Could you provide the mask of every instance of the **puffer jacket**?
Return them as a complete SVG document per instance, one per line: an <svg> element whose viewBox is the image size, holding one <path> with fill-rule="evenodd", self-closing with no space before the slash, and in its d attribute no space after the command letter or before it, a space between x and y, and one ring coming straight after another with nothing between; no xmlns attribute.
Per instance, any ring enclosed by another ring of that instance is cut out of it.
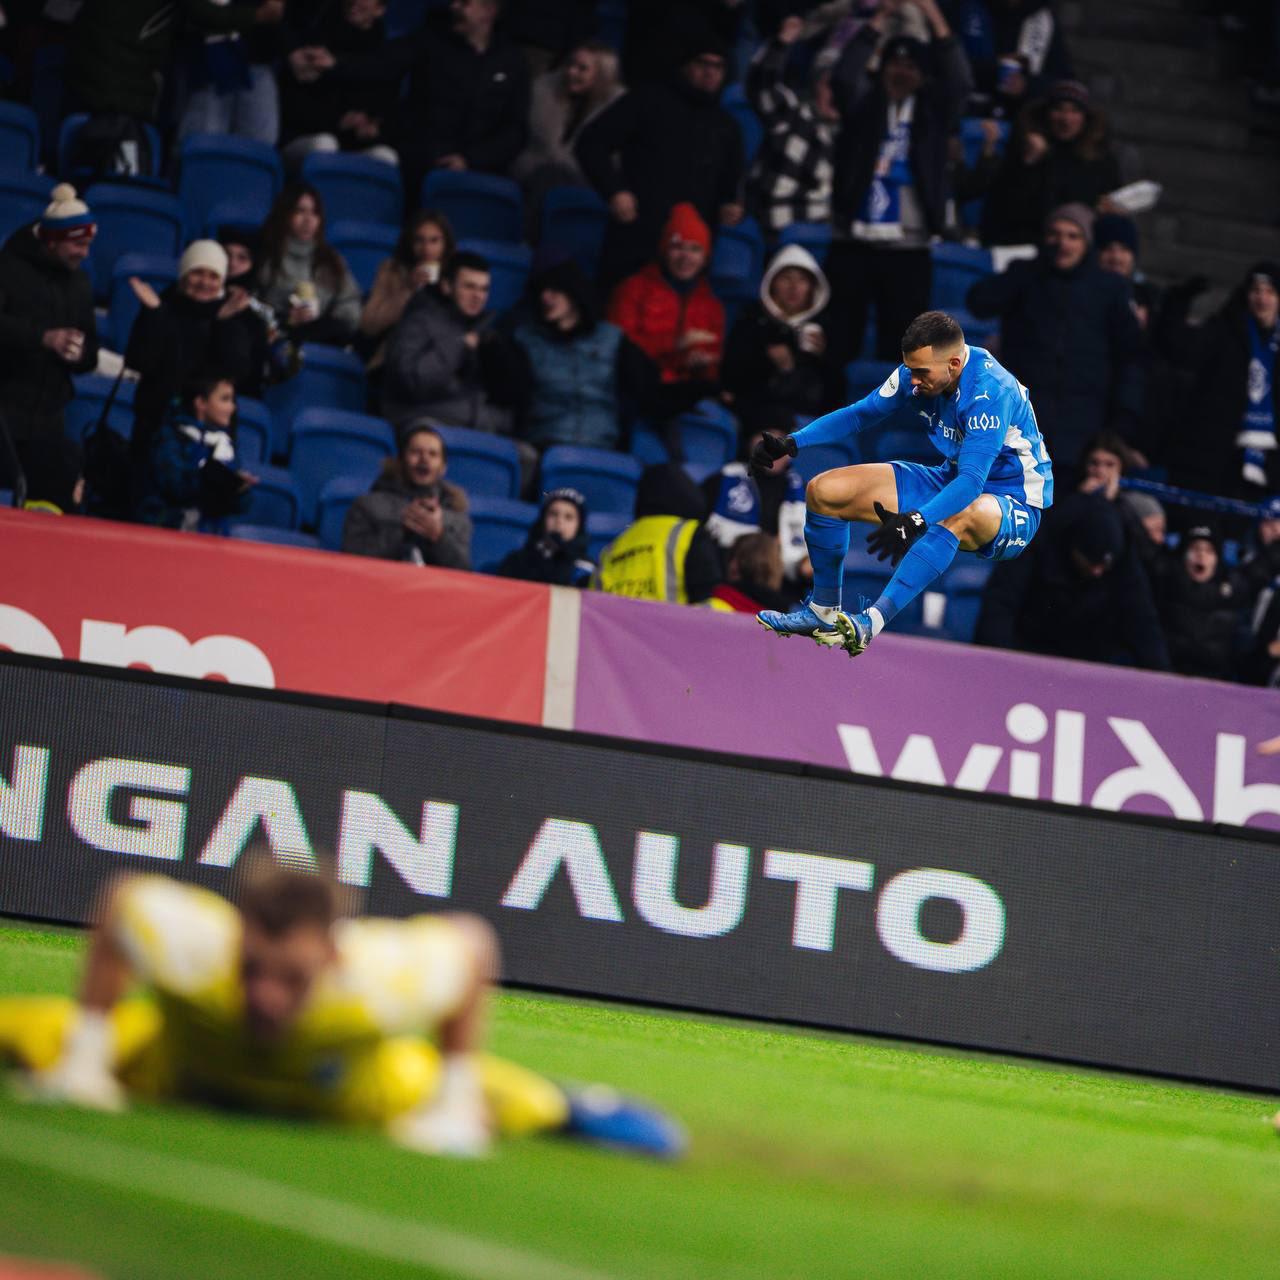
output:
<svg viewBox="0 0 1280 1280"><path fill-rule="evenodd" d="M718 376L725 329L725 310L703 274L688 293L681 293L670 283L657 263L653 262L620 283L613 293L608 310L608 319L657 364L664 383L692 380L714 381ZM679 349L679 338L696 329L713 336L695 348L713 355L713 363L698 369L691 369L688 362L690 351Z"/></svg>
<svg viewBox="0 0 1280 1280"><path fill-rule="evenodd" d="M398 459L389 459L369 493L357 498L349 510L344 527L342 550L346 552L378 558L467 570L471 568L471 544L472 528L465 491L453 484L442 482L434 488L443 509L444 530L440 540L432 543L407 530L402 523L403 512L414 498L429 496L433 490L416 488L409 483Z"/></svg>

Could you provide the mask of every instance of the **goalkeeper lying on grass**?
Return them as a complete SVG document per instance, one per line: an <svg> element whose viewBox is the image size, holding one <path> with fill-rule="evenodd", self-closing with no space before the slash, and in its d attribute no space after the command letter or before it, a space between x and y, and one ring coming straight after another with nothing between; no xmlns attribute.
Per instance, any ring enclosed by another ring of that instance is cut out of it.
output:
<svg viewBox="0 0 1280 1280"><path fill-rule="evenodd" d="M30 1096L108 1110L122 1108L127 1092L380 1127L404 1146L432 1153L479 1157L488 1150L492 1136L550 1132L669 1157L684 1145L678 1127L664 1117L596 1088L575 1093L517 1066L479 1053L488 989L497 972L497 940L486 922L471 916L339 919L337 886L319 874L261 864L248 877L236 908L214 893L153 875L124 879L110 893L89 949L78 1001L41 997L0 999L0 1050L30 1070ZM148 990L142 998L123 999L135 980Z"/></svg>

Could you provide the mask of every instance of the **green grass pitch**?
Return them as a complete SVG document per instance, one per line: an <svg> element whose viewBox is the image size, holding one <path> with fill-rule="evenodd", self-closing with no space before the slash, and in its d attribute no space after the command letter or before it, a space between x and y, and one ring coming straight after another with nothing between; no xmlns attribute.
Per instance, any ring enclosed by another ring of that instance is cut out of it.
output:
<svg viewBox="0 0 1280 1280"><path fill-rule="evenodd" d="M496 1000L494 1050L558 1078L603 1081L653 1100L679 1115L692 1131L691 1153L679 1166L660 1165L543 1138L509 1142L485 1162L451 1162L399 1151L374 1135L173 1108L137 1107L121 1117L26 1105L0 1096L0 1253L79 1262L114 1280L459 1277L499 1280L820 1277L1226 1278L1280 1276L1280 1143L1265 1120L1276 1104L1269 1099L957 1053L505 992ZM0 993L71 991L83 951L76 934L0 927Z"/></svg>

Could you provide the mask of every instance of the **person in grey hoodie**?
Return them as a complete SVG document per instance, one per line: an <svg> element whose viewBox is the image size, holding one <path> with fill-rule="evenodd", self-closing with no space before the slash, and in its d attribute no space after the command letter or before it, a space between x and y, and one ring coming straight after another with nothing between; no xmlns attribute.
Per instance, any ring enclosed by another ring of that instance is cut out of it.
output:
<svg viewBox="0 0 1280 1280"><path fill-rule="evenodd" d="M801 245L786 245L773 257L762 278L759 299L743 309L730 332L721 373L723 387L746 431L762 427L791 431L796 415L816 416L836 406L839 396L840 371L828 354L828 341L823 317L831 294L827 279L814 257Z"/></svg>
<svg viewBox="0 0 1280 1280"><path fill-rule="evenodd" d="M370 492L353 501L344 526L342 549L346 552L378 558L464 570L471 569L471 523L465 491L445 480L448 453L441 435L429 425L412 426L402 437L399 456L388 460Z"/></svg>

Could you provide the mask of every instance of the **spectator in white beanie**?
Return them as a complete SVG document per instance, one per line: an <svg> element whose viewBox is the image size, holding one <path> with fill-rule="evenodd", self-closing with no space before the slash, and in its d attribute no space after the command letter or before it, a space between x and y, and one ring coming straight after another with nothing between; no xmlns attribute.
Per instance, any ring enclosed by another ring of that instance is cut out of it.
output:
<svg viewBox="0 0 1280 1280"><path fill-rule="evenodd" d="M238 395L260 397L268 347L267 328L245 288L225 286L229 262L226 251L216 240L202 239L189 244L180 258L177 281L160 295L147 283L135 277L129 282L142 305L129 336L125 362L141 375L135 398L135 422L130 449L135 460L145 457L149 442L159 428L182 386L198 373L216 371L232 383Z"/></svg>

